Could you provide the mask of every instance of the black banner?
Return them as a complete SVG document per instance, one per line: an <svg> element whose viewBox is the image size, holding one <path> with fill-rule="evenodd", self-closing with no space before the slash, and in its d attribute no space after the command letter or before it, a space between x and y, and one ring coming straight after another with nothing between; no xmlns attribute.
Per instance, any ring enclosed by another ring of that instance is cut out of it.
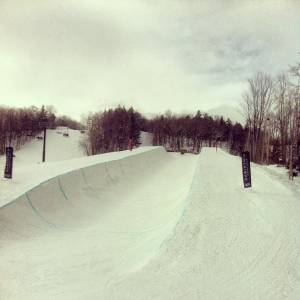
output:
<svg viewBox="0 0 300 300"><path fill-rule="evenodd" d="M242 169L243 177L244 187L247 188L251 187L251 176L250 159L250 155L249 151L244 151L246 152L242 152L241 157L242 155Z"/></svg>
<svg viewBox="0 0 300 300"><path fill-rule="evenodd" d="M4 177L7 178L11 179L12 178L13 162L13 147L6 147L6 163Z"/></svg>

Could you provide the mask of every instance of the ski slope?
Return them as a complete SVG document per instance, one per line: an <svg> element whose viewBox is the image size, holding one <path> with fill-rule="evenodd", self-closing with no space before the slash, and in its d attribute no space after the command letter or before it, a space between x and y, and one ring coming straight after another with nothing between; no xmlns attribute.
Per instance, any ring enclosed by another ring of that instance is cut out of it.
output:
<svg viewBox="0 0 300 300"><path fill-rule="evenodd" d="M64 137L63 134L58 134L56 130L47 129L46 150L46 161L48 162L61 161L74 158L78 158L86 155L83 148L81 147L79 143L83 135L77 130L68 129L69 137ZM43 140L34 139L21 147L21 150L15 152L16 158L15 156L14 163L17 165L21 164L26 166L42 162L42 158ZM1 165L5 161L3 156L1 159Z"/></svg>
<svg viewBox="0 0 300 300"><path fill-rule="evenodd" d="M107 299L175 299L244 300L262 299L267 300L300 299L300 262L299 258L300 242L300 208L299 191L295 191L289 184L283 184L259 166L252 165L253 189L242 189L240 159L229 155L222 151L216 153L214 149L204 148L201 154L189 198L189 204L174 233L151 262L137 272L116 278L106 293Z"/></svg>
<svg viewBox="0 0 300 300"><path fill-rule="evenodd" d="M0 210L0 299L190 299L259 300L300 299L300 268L299 251L300 215L299 192L291 183L283 181L260 166L252 165L253 189L244 189L242 185L240 158L212 148L204 148L199 156L167 153L160 147L142 147L134 150L37 165L33 172L31 167L28 173L40 173L40 181L34 180L35 185L25 184L16 193L12 187L19 184L10 182L4 189L11 189L10 196L18 198L11 203L7 198Z"/></svg>

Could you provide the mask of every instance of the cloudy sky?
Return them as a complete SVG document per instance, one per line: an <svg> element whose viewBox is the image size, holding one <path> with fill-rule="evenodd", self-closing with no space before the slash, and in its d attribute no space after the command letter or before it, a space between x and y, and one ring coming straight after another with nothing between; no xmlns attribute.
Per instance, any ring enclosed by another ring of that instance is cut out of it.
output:
<svg viewBox="0 0 300 300"><path fill-rule="evenodd" d="M0 0L0 105L22 106L51 104L55 106L60 114L67 114L79 119L81 114L90 111L100 110L117 104L132 105L144 113L162 112L168 109L178 112L185 111L206 110L223 105L237 105L245 88L245 80L259 70L275 74L300 60L300 1L296 0L241 1L227 0L108 0Z"/></svg>

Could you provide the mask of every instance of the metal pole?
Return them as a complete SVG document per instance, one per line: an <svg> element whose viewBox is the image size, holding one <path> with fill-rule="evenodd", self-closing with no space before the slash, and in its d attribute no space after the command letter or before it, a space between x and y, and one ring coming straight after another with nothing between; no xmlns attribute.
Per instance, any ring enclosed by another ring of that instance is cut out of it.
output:
<svg viewBox="0 0 300 300"><path fill-rule="evenodd" d="M43 146L43 160L41 161L45 162L45 157L46 143L46 128L45 126L44 131Z"/></svg>

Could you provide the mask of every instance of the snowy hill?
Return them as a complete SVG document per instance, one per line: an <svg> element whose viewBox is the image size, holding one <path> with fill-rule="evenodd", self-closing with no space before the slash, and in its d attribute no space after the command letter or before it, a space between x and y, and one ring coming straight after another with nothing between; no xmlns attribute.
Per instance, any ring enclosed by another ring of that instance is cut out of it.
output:
<svg viewBox="0 0 300 300"><path fill-rule="evenodd" d="M85 156L84 150L80 147L79 143L82 137L81 131L69 129L68 132L69 136L67 137L63 136L63 131L59 131L62 133L58 135L59 130L47 130L46 149L46 162L60 161L75 158L81 157ZM34 139L22 146L20 150L15 152L16 158L15 156L14 162L16 165L21 164L31 164L40 163L42 159L43 140ZM1 156L0 160L3 165L4 157Z"/></svg>
<svg viewBox="0 0 300 300"><path fill-rule="evenodd" d="M300 238L300 216L299 190L264 167L252 164L253 188L243 189L240 158L212 148L203 148L199 155L167 153L160 147L143 147L134 150L36 165L35 169L27 168L22 175L28 182L28 188L22 191L16 200L0 208L0 299L123 299L175 299L208 300L227 299L246 300L260 299L269 300L300 300ZM15 187L19 185L16 180L1 182L1 191L10 189L11 197L16 194ZM30 185L39 176L40 182Z"/></svg>
<svg viewBox="0 0 300 300"><path fill-rule="evenodd" d="M79 145L84 136L80 131L76 130L68 129L64 127L60 127L54 130L47 130L46 157L46 162L50 162L63 161L76 158L85 157L86 155L84 148ZM42 162L42 156L43 140L34 139L21 147L21 149L15 152L14 165L30 165ZM152 146L152 134L147 132L141 132L141 146ZM5 160L4 156L0 157L0 169L4 168ZM63 135L64 133L68 133L68 137Z"/></svg>

